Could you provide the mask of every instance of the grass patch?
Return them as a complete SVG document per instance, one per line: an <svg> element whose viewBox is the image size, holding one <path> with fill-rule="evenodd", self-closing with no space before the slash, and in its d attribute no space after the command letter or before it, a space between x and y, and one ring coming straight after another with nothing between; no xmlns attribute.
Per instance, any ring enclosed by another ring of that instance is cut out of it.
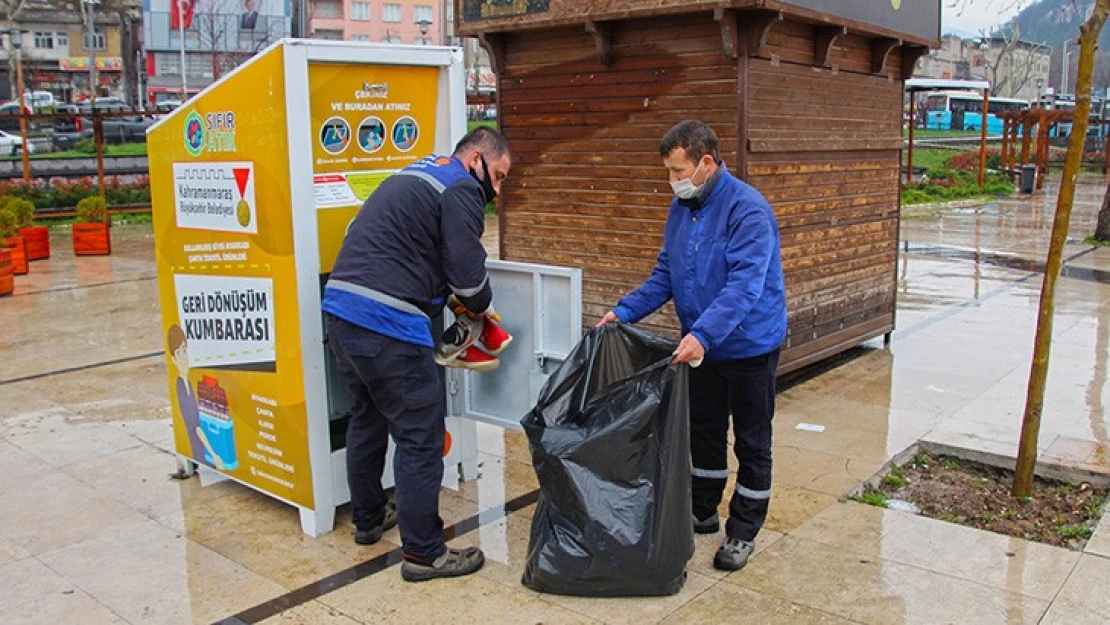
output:
<svg viewBox="0 0 1110 625"><path fill-rule="evenodd" d="M980 136L982 131L968 130L934 130L914 129L914 138L935 138L958 137ZM909 136L907 131L903 131L904 138L908 138Z"/></svg>
<svg viewBox="0 0 1110 625"><path fill-rule="evenodd" d="M902 206L927 203L936 203L970 199L985 199L1012 194L1016 187L1008 176L998 173L988 173L981 189L978 183L978 151L921 150L923 159L919 162L915 155L915 167L922 166L926 168L924 181L904 186L902 192ZM1000 164L1000 152L987 152L987 168L997 168Z"/></svg>
<svg viewBox="0 0 1110 625"><path fill-rule="evenodd" d="M498 128L498 124L496 120L483 120L481 121L468 121L468 132L473 130L478 127L482 126L491 128L496 129Z"/></svg>
<svg viewBox="0 0 1110 625"><path fill-rule="evenodd" d="M1092 237L1087 237L1089 238L1084 239L1084 243L1088 245L1099 247L1110 247L1110 240L1099 240Z"/></svg>
<svg viewBox="0 0 1110 625"><path fill-rule="evenodd" d="M951 157L961 152L961 150L957 149L928 148L914 149L913 156L913 163L915 168L922 167L927 170L938 167L944 166ZM906 165L908 150L903 150L903 165Z"/></svg>
<svg viewBox="0 0 1110 625"><path fill-rule="evenodd" d="M852 496L850 499L857 502L878 507L886 507L887 496L881 491L867 487L862 493Z"/></svg>
<svg viewBox="0 0 1110 625"><path fill-rule="evenodd" d="M64 151L36 153L29 156L33 160L47 160L95 157L95 146L91 140L86 139L79 142L74 149ZM147 144L142 142L114 145L104 145L104 157L134 157L147 156ZM21 156L5 156L2 160L20 160Z"/></svg>

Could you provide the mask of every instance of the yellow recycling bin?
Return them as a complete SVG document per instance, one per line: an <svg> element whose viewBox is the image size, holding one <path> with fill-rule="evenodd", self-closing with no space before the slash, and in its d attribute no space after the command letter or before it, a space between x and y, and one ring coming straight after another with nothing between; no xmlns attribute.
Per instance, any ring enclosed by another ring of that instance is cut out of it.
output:
<svg viewBox="0 0 1110 625"><path fill-rule="evenodd" d="M386 176L430 153L447 154L466 131L464 71L460 49L286 40L277 43L199 94L149 130L148 142L159 292L177 454L199 465L205 481L229 478L300 508L303 531L316 536L332 530L336 506L348 502L343 437L348 406L344 385L331 372L319 305L324 282L350 222L363 202ZM473 420L448 417L445 483L477 477L476 429ZM386 487L392 483L391 461L387 461Z"/></svg>

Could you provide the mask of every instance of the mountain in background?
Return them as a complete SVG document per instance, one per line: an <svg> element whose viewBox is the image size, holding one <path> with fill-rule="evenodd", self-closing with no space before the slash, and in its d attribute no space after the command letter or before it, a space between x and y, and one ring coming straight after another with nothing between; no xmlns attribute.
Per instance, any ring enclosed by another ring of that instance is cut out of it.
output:
<svg viewBox="0 0 1110 625"><path fill-rule="evenodd" d="M1076 39L1079 35L1079 27L1090 13L1094 4L1093 0L1039 0L1028 5L1009 22L1001 27L1003 30L1017 29L1021 39L1029 42L1046 44L1055 48L1060 46L1067 39ZM1110 42L1110 29L1105 29L1099 41L1104 46Z"/></svg>

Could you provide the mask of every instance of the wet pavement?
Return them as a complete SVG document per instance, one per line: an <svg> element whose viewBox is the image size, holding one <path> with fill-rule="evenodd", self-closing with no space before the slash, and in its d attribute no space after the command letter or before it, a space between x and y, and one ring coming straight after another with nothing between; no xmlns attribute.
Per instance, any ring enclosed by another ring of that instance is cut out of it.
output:
<svg viewBox="0 0 1110 625"><path fill-rule="evenodd" d="M442 514L456 546L481 545L489 560L480 575L416 586L400 581L397 530L373 547L357 547L351 539L348 510L341 510L335 532L315 539L303 535L295 509L230 482L202 487L196 479L172 481L172 442L149 225L114 228L112 257L73 259L65 230L53 234L54 256L17 279L17 294L0 302L0 472L7 480L0 502L0 612L3 623L379 623L384 622L511 623L854 623L1102 623L1110 621L1110 597L1103 588L1110 571L1110 528L1103 524L1082 554L838 499L918 439L1003 456L1015 453L1030 362L1041 275L1054 206L1051 195L974 206L907 210L898 269L898 328L888 349L878 340L788 382L780 394L775 429L775 482L769 518L748 568L726 576L710 566L720 536L699 536L686 587L673 598L585 599L537 594L519 585L537 486L523 435L479 424L480 479L441 493ZM1110 323L1110 249L1084 246L1107 183L1096 177L1081 184L1056 308L1057 312L1040 448L1043 462L1107 473Z"/></svg>

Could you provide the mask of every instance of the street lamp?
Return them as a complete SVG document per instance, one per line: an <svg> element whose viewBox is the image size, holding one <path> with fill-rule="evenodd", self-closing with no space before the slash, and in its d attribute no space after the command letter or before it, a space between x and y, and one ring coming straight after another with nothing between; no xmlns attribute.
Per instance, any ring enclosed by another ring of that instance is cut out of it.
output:
<svg viewBox="0 0 1110 625"><path fill-rule="evenodd" d="M1039 108L1041 105L1041 100L1043 91L1044 83L1044 78L1039 77L1035 79L1035 87L1037 95L1037 107Z"/></svg>
<svg viewBox="0 0 1110 625"><path fill-rule="evenodd" d="M95 16L94 9L95 5L99 4L100 0L82 0L85 5L87 25L86 26L86 48L88 53L90 90L90 110L95 107L97 86L96 75L95 50L94 35L95 37Z"/></svg>
<svg viewBox="0 0 1110 625"><path fill-rule="evenodd" d="M421 35L421 41L423 45L427 45L427 41L426 37L430 26L432 22L426 19L416 20L415 24L419 26L420 31Z"/></svg>
<svg viewBox="0 0 1110 625"><path fill-rule="evenodd" d="M7 32L14 54L16 65L16 86L18 97L22 150L23 180L30 180L30 170L27 133L27 125L21 50L22 42L22 35L28 31L13 26Z"/></svg>
<svg viewBox="0 0 1110 625"><path fill-rule="evenodd" d="M1070 52L1068 51L1069 45L1077 42L1070 40L1065 40L1063 44L1062 64L1061 81L1061 90L1060 94L1061 97L1065 95L1067 91L1068 71L1069 67L1068 60L1070 56Z"/></svg>

